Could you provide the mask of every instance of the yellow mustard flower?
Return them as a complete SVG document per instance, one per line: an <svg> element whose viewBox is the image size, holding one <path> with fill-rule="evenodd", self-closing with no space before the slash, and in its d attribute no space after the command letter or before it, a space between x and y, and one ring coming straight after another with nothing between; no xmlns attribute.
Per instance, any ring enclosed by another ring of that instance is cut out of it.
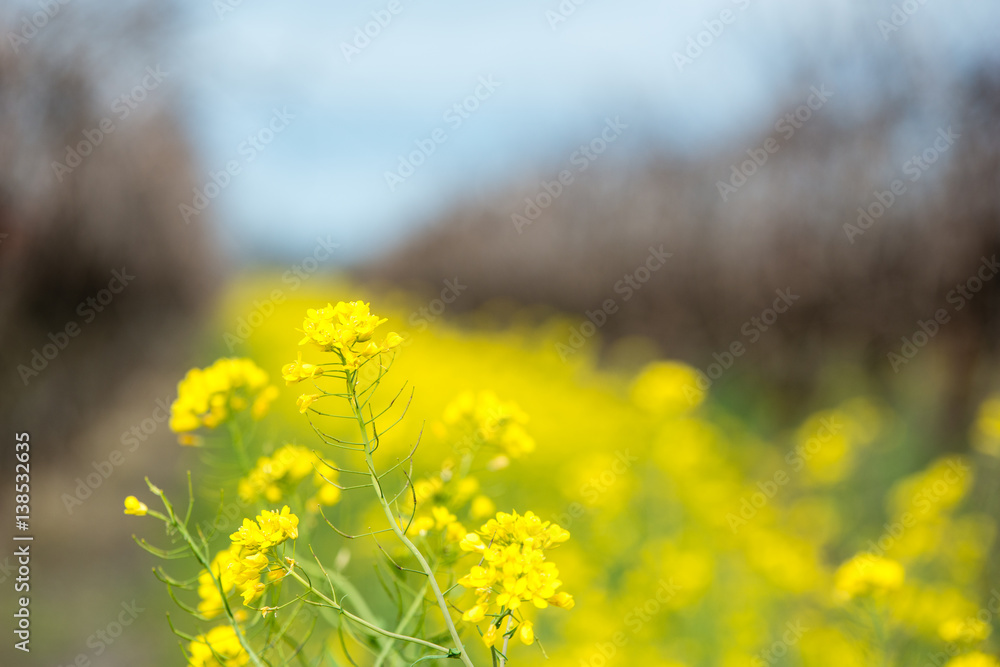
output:
<svg viewBox="0 0 1000 667"><path fill-rule="evenodd" d="M243 648L235 631L231 625L222 625L211 629L206 635L199 635L188 644L189 659L188 664L192 667L242 667L250 663L250 657Z"/></svg>
<svg viewBox="0 0 1000 667"><path fill-rule="evenodd" d="M198 594L199 598L198 611L208 619L214 618L224 611L223 597L215 580L218 580L227 596L236 589L247 603L257 594L256 585L259 581L259 569L257 577L249 576L246 568L241 564L245 556L239 546L232 545L227 549L219 552L211 563L211 572L203 569L198 578ZM254 591L248 600L247 591ZM264 562L265 567L267 562L265 557Z"/></svg>
<svg viewBox="0 0 1000 667"><path fill-rule="evenodd" d="M148 508L146 504L140 501L134 496L128 496L124 502L124 513L128 515L145 516L148 512Z"/></svg>
<svg viewBox="0 0 1000 667"><path fill-rule="evenodd" d="M498 637L498 627L491 622L487 629L482 636L482 640L487 647L492 647L495 643Z"/></svg>
<svg viewBox="0 0 1000 667"><path fill-rule="evenodd" d="M362 301L340 302L335 306L329 304L324 308L308 309L300 331L305 336L299 341L300 345L312 344L328 352L336 352L340 358L339 364L348 370L355 370L367 359L398 346L403 340L396 333L389 333L380 344L372 340L375 329L388 320L371 313L369 304ZM291 383L303 379L303 374L311 372L298 361L284 366L289 370L285 380Z"/></svg>
<svg viewBox="0 0 1000 667"><path fill-rule="evenodd" d="M515 513L507 514L502 512L481 527L477 533L469 533L460 544L461 549L479 554L481 564L474 565L459 582L462 586L475 590L477 598L476 604L463 613L463 620L475 623L490 615L501 615L505 610L516 611L527 601L539 609L552 605L568 609L573 606L572 595L556 592L562 584L556 565L545 560L544 551L559 545L569 539L569 533L552 522L544 522L531 512L521 516ZM528 644L534 641L533 626L524 629L525 620L511 615L518 623L521 640ZM491 636L495 641L495 630L488 629L483 637L489 646Z"/></svg>
<svg viewBox="0 0 1000 667"><path fill-rule="evenodd" d="M171 406L170 429L179 434L181 443L190 445L196 442L190 434L201 427L213 429L249 407L253 418L259 419L266 415L271 403L277 395L277 389L268 384L268 374L248 359L224 358L203 369L195 368L190 370L178 385L178 396Z"/></svg>
<svg viewBox="0 0 1000 667"><path fill-rule="evenodd" d="M292 385L306 379L310 379L323 374L322 367L312 364L306 363L302 361L302 353L299 352L296 361L289 363L282 367L282 376L287 385Z"/></svg>
<svg viewBox="0 0 1000 667"><path fill-rule="evenodd" d="M529 645L533 644L534 638L533 624L529 621L524 621L520 623L518 630L519 637L524 644Z"/></svg>
<svg viewBox="0 0 1000 667"><path fill-rule="evenodd" d="M262 496L270 503L278 503L287 492L294 490L303 479L313 474L317 486L327 485L317 471L323 469L323 474L330 480L336 479L337 475L335 470L322 463L317 455L306 447L287 443L269 456L260 457L251 471L239 481L238 490L241 499L246 503L253 503Z"/></svg>
<svg viewBox="0 0 1000 667"><path fill-rule="evenodd" d="M297 404L300 413L305 413L316 400L320 398L320 394L302 394L297 400Z"/></svg>
<svg viewBox="0 0 1000 667"><path fill-rule="evenodd" d="M295 539L298 535L298 517L290 511L289 507L285 505L280 512L264 510L258 515L255 521L245 517L242 526L235 532L230 535L233 544L240 545L248 552L252 554L264 551L289 539Z"/></svg>

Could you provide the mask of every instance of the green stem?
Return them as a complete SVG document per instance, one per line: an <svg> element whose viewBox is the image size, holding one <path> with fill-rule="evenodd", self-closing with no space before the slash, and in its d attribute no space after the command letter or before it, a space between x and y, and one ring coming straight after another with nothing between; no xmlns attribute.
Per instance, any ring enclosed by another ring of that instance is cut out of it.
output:
<svg viewBox="0 0 1000 667"><path fill-rule="evenodd" d="M348 597L351 598L358 611L358 615L377 625L381 623L380 619L371 609L360 592L347 577L336 571L329 571L321 568L323 575L329 579L331 584L334 588L339 590ZM393 642L386 640L382 640L383 654L392 650ZM394 656L394 664L400 661L398 656ZM397 626L397 632L401 631ZM303 564L303 569L306 569Z"/></svg>
<svg viewBox="0 0 1000 667"><path fill-rule="evenodd" d="M178 520L171 505L163 492L158 489L153 492L160 496L168 512L169 520L180 533L185 540L196 559L209 574L220 593L223 603L223 607L228 620L233 628L241 646L248 656L255 667L265 667L255 652L250 646L239 624L236 619L228 602L228 595L221 583L211 568L211 564L206 554L202 553L196 546L196 542L187 530L185 525Z"/></svg>
<svg viewBox="0 0 1000 667"><path fill-rule="evenodd" d="M244 473L248 473L251 469L248 456L246 452L245 446L241 429L235 424L235 420L229 423L229 429L234 449L236 452Z"/></svg>
<svg viewBox="0 0 1000 667"><path fill-rule="evenodd" d="M373 461L371 442L367 430L367 425L357 398L354 382L356 373L350 373L346 383L352 409L362 434L366 460L373 488L394 533L415 558L426 575L448 630L463 663L468 667L475 667L469 658L449 611L447 603L437 582L433 571L421 552L407 537L400 527L397 519L382 491Z"/></svg>
<svg viewBox="0 0 1000 667"><path fill-rule="evenodd" d="M507 653L510 636L510 630L513 620L513 615L509 615L504 633L504 638L503 645L499 661L499 667L505 667L507 659Z"/></svg>
<svg viewBox="0 0 1000 667"><path fill-rule="evenodd" d="M286 567L286 572L301 583L314 594L333 608L356 623L374 632L392 639L418 644L446 654L452 654L452 650L425 640L401 634L386 630L344 609L332 599L310 585L308 581L292 568Z"/></svg>
<svg viewBox="0 0 1000 667"><path fill-rule="evenodd" d="M403 632L410 621L423 604L428 584L425 582L419 593L415 598L397 625L396 632ZM391 644L385 646L377 657L374 667L381 667L392 648Z"/></svg>

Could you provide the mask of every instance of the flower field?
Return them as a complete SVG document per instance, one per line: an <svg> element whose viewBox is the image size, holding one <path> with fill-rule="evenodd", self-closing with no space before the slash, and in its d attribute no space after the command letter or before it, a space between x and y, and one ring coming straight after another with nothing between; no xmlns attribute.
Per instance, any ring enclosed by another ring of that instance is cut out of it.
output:
<svg viewBox="0 0 1000 667"><path fill-rule="evenodd" d="M191 367L172 409L171 428L179 435L175 453L191 471L193 505L158 488L179 485L149 470L150 489L136 489L125 505L137 536L163 560L157 573L183 612L170 616L190 665L398 665L449 659L475 665L508 664L597 667L617 665L862 667L901 666L995 667L1000 599L996 553L1000 400L984 402L966 452L942 452L912 424L918 408L896 405L862 385L853 393L846 374L839 397L791 423L767 403L768 387L757 387L754 401L738 399L748 387L707 386L691 366L653 356L640 340L619 341L601 358L590 345L567 357L558 350L571 321L502 306L450 320L421 321L420 331L406 331L420 305L414 297L316 280L254 317L254 301L273 280L265 275L242 283L228 294ZM168 526L167 538L145 522L157 517ZM234 347L231 330L240 319L248 323Z"/></svg>

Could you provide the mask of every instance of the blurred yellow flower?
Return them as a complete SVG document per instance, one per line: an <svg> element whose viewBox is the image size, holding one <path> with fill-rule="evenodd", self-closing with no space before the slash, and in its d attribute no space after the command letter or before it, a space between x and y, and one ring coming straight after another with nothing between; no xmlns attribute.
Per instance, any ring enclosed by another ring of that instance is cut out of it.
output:
<svg viewBox="0 0 1000 667"><path fill-rule="evenodd" d="M946 663L944 667L1000 667L1000 662L995 657L976 651L953 658Z"/></svg>
<svg viewBox="0 0 1000 667"><path fill-rule="evenodd" d="M189 433L203 427L213 429L250 406L253 419L259 419L266 415L271 403L277 395L277 389L268 384L268 375L249 359L219 359L207 368L190 370L178 385L178 396L171 406L170 428L179 435L181 444L189 445L195 442Z"/></svg>
<svg viewBox="0 0 1000 667"><path fill-rule="evenodd" d="M515 402L502 400L492 391L470 392L461 393L444 408L442 421L437 430L461 454L472 454L482 446L494 447L510 458L517 458L535 449L535 442L525 429L528 419L527 415Z"/></svg>
<svg viewBox="0 0 1000 667"><path fill-rule="evenodd" d="M646 366L635 379L631 388L631 399L638 406L648 412L662 414L682 414L695 408L703 402L707 392L699 386L699 373L689 366L676 362L655 362Z"/></svg>
<svg viewBox="0 0 1000 667"><path fill-rule="evenodd" d="M206 635L199 635L188 644L189 659L188 664L192 667L242 667L249 664L250 658L242 646L234 628L230 625L222 625L211 629Z"/></svg>
<svg viewBox="0 0 1000 667"><path fill-rule="evenodd" d="M473 499L470 511L471 516L475 519L483 519L495 513L496 507L494 502L488 497L484 495L478 495Z"/></svg>
<svg viewBox="0 0 1000 667"><path fill-rule="evenodd" d="M984 640L991 634L991 628L987 623L975 618L953 618L941 624L938 635L945 641L951 643L974 644Z"/></svg>
<svg viewBox="0 0 1000 667"><path fill-rule="evenodd" d="M840 566L835 575L835 589L842 598L850 599L863 596L878 595L899 589L904 582L905 574L903 566L896 561L862 552Z"/></svg>

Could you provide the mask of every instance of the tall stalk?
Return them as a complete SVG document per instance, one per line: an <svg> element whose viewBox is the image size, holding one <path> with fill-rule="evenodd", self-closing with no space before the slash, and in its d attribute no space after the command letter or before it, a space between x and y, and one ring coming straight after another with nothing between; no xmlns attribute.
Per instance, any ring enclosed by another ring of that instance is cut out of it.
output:
<svg viewBox="0 0 1000 667"><path fill-rule="evenodd" d="M459 657L467 667L475 667L470 659L449 611L448 604L436 580L433 570L421 552L405 534L399 525L398 520L382 490L373 460L373 451L371 439L368 434L368 423L365 419L357 396L356 385L357 371L347 373L346 380L348 398L361 432L367 466L373 489L393 532L415 558L428 579L430 587L456 649L460 651Z"/></svg>

